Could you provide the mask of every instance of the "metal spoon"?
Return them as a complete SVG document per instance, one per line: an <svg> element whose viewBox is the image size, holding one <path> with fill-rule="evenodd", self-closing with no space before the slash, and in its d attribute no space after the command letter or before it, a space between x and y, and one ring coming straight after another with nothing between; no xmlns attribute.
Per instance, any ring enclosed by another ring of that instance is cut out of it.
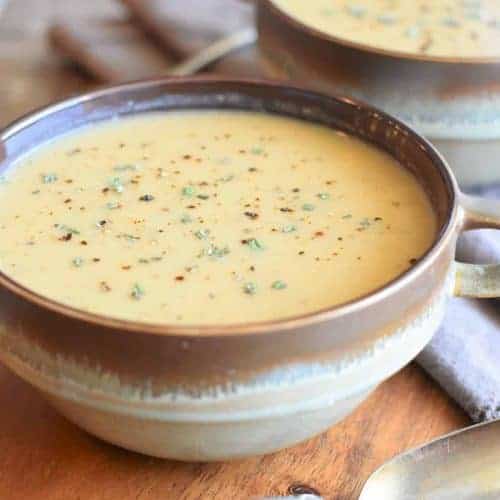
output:
<svg viewBox="0 0 500 500"><path fill-rule="evenodd" d="M255 43L257 39L257 31L252 27L234 33L213 43L193 56L167 70L168 75L175 76L185 76L194 74L232 52L240 49L248 45Z"/></svg>
<svg viewBox="0 0 500 500"><path fill-rule="evenodd" d="M473 426L447 435L429 443L420 448L411 450L396 457L379 468L367 481L358 500L483 500L500 498L500 420Z"/></svg>
<svg viewBox="0 0 500 500"><path fill-rule="evenodd" d="M359 500L500 500L500 419L489 423L480 424L446 435L422 446L399 455L387 462L371 475L362 490ZM279 500L297 500L297 497L279 497ZM307 495L307 500L322 500L316 496ZM274 498L266 497L254 500L274 500Z"/></svg>

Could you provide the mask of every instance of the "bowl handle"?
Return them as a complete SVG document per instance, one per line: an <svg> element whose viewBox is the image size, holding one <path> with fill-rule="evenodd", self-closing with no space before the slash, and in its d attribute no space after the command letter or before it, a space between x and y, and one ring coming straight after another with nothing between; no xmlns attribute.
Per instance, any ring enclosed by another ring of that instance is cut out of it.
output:
<svg viewBox="0 0 500 500"><path fill-rule="evenodd" d="M454 295L464 297L489 298L500 297L500 264L487 265L467 264L457 262ZM500 229L500 201L482 198L460 194L460 204L464 212L464 216L462 230L486 228Z"/></svg>

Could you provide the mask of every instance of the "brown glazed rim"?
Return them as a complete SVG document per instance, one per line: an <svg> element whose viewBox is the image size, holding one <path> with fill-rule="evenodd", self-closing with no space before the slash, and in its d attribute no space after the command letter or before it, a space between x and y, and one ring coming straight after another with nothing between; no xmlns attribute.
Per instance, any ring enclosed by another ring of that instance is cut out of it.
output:
<svg viewBox="0 0 500 500"><path fill-rule="evenodd" d="M64 108L89 101L106 95L129 90L160 86L177 85L185 85L188 90L191 85L202 83L215 85L219 83L260 87L267 87L285 91L294 90L321 98L331 99L375 113L385 120L385 124L393 124L406 132L410 138L426 151L435 167L439 170L444 182L451 188L452 196L449 218L436 236L435 242L415 265L383 286L367 294L345 303L296 316L292 316L281 319L246 323L224 324L190 324L184 325L151 323L121 319L85 311L59 302L33 291L11 278L0 270L0 284L24 300L62 315L103 327L130 332L168 336L191 337L215 337L251 334L262 334L293 329L332 320L370 306L399 291L423 273L428 272L434 261L452 236L458 220L457 185L449 167L443 158L430 143L404 124L373 107L353 99L336 95L326 95L312 91L306 87L283 82L259 79L238 79L213 76L145 79L118 85L101 87L97 90L67 99L59 101L26 114L14 122L0 133L0 143L20 132L26 127Z"/></svg>
<svg viewBox="0 0 500 500"><path fill-rule="evenodd" d="M500 56L492 57L462 57L440 56L430 56L380 48L362 43L351 41L345 38L334 36L300 21L276 5L273 0L259 0L259 8L262 8L260 2L294 28L299 30L312 37L348 48L355 49L371 54L410 61L440 63L446 64L475 65L489 65L500 64Z"/></svg>

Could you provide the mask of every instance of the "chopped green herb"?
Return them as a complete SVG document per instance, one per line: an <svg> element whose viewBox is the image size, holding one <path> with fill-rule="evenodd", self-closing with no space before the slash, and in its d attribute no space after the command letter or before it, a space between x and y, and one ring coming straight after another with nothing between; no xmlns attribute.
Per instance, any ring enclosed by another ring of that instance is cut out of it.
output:
<svg viewBox="0 0 500 500"><path fill-rule="evenodd" d="M33 190L31 193L31 194L36 195L40 193L40 191L38 188L37 190Z"/></svg>
<svg viewBox="0 0 500 500"><path fill-rule="evenodd" d="M109 183L109 188L110 188L116 192L118 193L122 193L124 190L124 186L120 178L118 177L114 177Z"/></svg>
<svg viewBox="0 0 500 500"><path fill-rule="evenodd" d="M278 280L272 283L271 287L276 290L281 290L287 288L287 284L284 281Z"/></svg>
<svg viewBox="0 0 500 500"><path fill-rule="evenodd" d="M133 241L140 240L140 237L136 236L126 233L121 233L117 236L120 238L121 238L125 239L129 241Z"/></svg>
<svg viewBox="0 0 500 500"><path fill-rule="evenodd" d="M446 26L451 28L455 28L460 26L460 24L455 18L449 17L447 17L442 20L442 24Z"/></svg>
<svg viewBox="0 0 500 500"><path fill-rule="evenodd" d="M194 234L196 237L197 238L201 240L208 238L209 234L210 234L210 230L206 229L199 229L201 230L197 230Z"/></svg>
<svg viewBox="0 0 500 500"><path fill-rule="evenodd" d="M108 202L105 207L111 210L121 208L121 203L117 202Z"/></svg>
<svg viewBox="0 0 500 500"><path fill-rule="evenodd" d="M150 194L144 194L146 195L142 195L139 199L141 201L149 202L154 200L154 196Z"/></svg>
<svg viewBox="0 0 500 500"><path fill-rule="evenodd" d="M229 247L226 246L222 248L215 247L213 250L213 256L215 256L217 258L221 258L230 253L230 251Z"/></svg>
<svg viewBox="0 0 500 500"><path fill-rule="evenodd" d="M468 19L473 20L480 21L482 17L480 6L480 4L478 5L467 5L464 3L465 10L464 14ZM488 27L493 27L492 24L495 21L493 20L488 23Z"/></svg>
<svg viewBox="0 0 500 500"><path fill-rule="evenodd" d="M185 196L191 197L192 196L195 194L195 190L194 187L190 186L187 186L182 189L182 195Z"/></svg>
<svg viewBox="0 0 500 500"><path fill-rule="evenodd" d="M330 194L328 193L322 192L317 194L317 197L322 200L326 200L330 198Z"/></svg>
<svg viewBox="0 0 500 500"><path fill-rule="evenodd" d="M205 194L201 194L197 195L197 198L204 200L205 200L209 199L209 195Z"/></svg>
<svg viewBox="0 0 500 500"><path fill-rule="evenodd" d="M243 292L246 294L250 295L254 295L257 291L257 285L253 282L248 282L243 285Z"/></svg>
<svg viewBox="0 0 500 500"><path fill-rule="evenodd" d="M138 262L142 264L147 264L153 262L158 262L162 260L164 258L161 256L154 256L150 258L140 258L139 257Z"/></svg>
<svg viewBox="0 0 500 500"><path fill-rule="evenodd" d="M180 220L183 224L191 223L193 219L191 217L189 214L183 214Z"/></svg>
<svg viewBox="0 0 500 500"><path fill-rule="evenodd" d="M202 250L202 251L199 256L201 257L203 256L207 256L217 258L221 258L230 253L230 250L228 246L222 247L218 247L214 245L211 245L207 248Z"/></svg>
<svg viewBox="0 0 500 500"><path fill-rule="evenodd" d="M144 289L140 284L136 283L135 283L132 289L131 293L131 297L136 300L140 300L145 294L145 290Z"/></svg>
<svg viewBox="0 0 500 500"><path fill-rule="evenodd" d="M114 167L113 166L113 170L118 172L131 171L136 171L138 170L138 166L133 164L125 164L123 165L118 165Z"/></svg>
<svg viewBox="0 0 500 500"><path fill-rule="evenodd" d="M346 9L347 13L354 17L358 18L362 18L366 13L367 9L363 6L352 4L346 5Z"/></svg>
<svg viewBox="0 0 500 500"><path fill-rule="evenodd" d="M252 238L247 241L247 245L253 250L264 250L265 248L260 241L255 238Z"/></svg>
<svg viewBox="0 0 500 500"><path fill-rule="evenodd" d="M419 26L418 25L409 26L405 33L405 35L409 38L414 39L420 36L421 32L421 30Z"/></svg>
<svg viewBox="0 0 500 500"><path fill-rule="evenodd" d="M258 147L252 147L250 150L251 154L258 155L262 155L264 153L264 149L262 147Z"/></svg>
<svg viewBox="0 0 500 500"><path fill-rule="evenodd" d="M81 257L76 257L72 260L72 264L76 267L81 267L83 265L84 261Z"/></svg>
<svg viewBox="0 0 500 500"><path fill-rule="evenodd" d="M77 230L64 224L57 224L57 223L53 226L57 229L62 231L66 233L73 234L80 234L80 231Z"/></svg>
<svg viewBox="0 0 500 500"><path fill-rule="evenodd" d="M216 163L219 165L227 165L231 163L231 159L227 157L223 157L216 160Z"/></svg>
<svg viewBox="0 0 500 500"><path fill-rule="evenodd" d="M315 210L315 206L314 205L309 203L305 203L304 205L303 203L302 209L305 211L313 211Z"/></svg>
<svg viewBox="0 0 500 500"><path fill-rule="evenodd" d="M42 181L44 184L48 184L56 182L58 180L58 176L54 173L50 173L52 174L43 174L42 177Z"/></svg>
<svg viewBox="0 0 500 500"><path fill-rule="evenodd" d="M297 230L297 226L292 224L290 224L282 227L281 232L284 233L291 233L296 231Z"/></svg>
<svg viewBox="0 0 500 500"><path fill-rule="evenodd" d="M378 16L377 21L382 24L388 25L392 25L393 24L397 21L397 17L393 14L389 13L385 13Z"/></svg>
<svg viewBox="0 0 500 500"><path fill-rule="evenodd" d="M342 219L350 219L352 218L352 214L346 214L342 216Z"/></svg>
<svg viewBox="0 0 500 500"><path fill-rule="evenodd" d="M233 174L229 174L225 176L218 179L219 182L225 182L223 183L229 182L234 179L235 176Z"/></svg>

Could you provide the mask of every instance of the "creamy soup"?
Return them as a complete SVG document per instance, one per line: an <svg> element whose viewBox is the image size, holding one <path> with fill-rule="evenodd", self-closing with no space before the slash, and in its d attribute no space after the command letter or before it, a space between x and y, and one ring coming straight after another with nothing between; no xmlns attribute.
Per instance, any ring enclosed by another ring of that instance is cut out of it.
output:
<svg viewBox="0 0 500 500"><path fill-rule="evenodd" d="M144 115L93 125L59 138L27 155L8 171L0 188L0 268L14 279L41 294L74 307L109 316L156 323L206 324L268 320L303 314L348 301L379 288L406 270L430 247L436 232L436 221L428 199L416 179L387 154L352 137L303 121L263 114L242 112L193 111Z"/></svg>
<svg viewBox="0 0 500 500"><path fill-rule="evenodd" d="M449 57L488 57L500 55L500 2L496 0L293 0L272 0L278 7L300 21L330 35L342 38L349 41L384 49L416 54Z"/></svg>

